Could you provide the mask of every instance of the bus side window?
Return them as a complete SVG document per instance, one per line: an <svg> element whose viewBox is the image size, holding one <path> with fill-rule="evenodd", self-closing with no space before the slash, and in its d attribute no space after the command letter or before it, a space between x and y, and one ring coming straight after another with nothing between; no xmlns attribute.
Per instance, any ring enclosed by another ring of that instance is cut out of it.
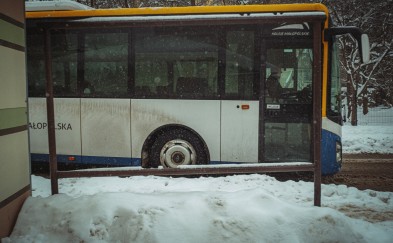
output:
<svg viewBox="0 0 393 243"><path fill-rule="evenodd" d="M27 39L26 43L27 47L27 71L28 89L29 97L45 97L45 74L44 55L42 54L44 47L43 45L44 41L44 35L41 29L35 28L28 28L26 37Z"/></svg>
<svg viewBox="0 0 393 243"><path fill-rule="evenodd" d="M98 97L123 97L127 96L127 80L128 71L127 67L128 53L128 33L118 29L116 29L110 32L98 30L91 33L86 33L85 38L85 45L84 49L85 61L84 65L85 69L84 78L84 85L81 86L81 91L83 95Z"/></svg>
<svg viewBox="0 0 393 243"><path fill-rule="evenodd" d="M137 54L136 57L135 80L135 95L145 97L152 97L165 96L171 94L170 89L168 81L168 70L166 62L162 59L161 55L156 56L155 60L148 59L142 54Z"/></svg>
<svg viewBox="0 0 393 243"><path fill-rule="evenodd" d="M52 30L51 35L52 74L53 88L55 97L73 96L77 96L77 38L76 34L69 31L61 30ZM43 56L44 46L44 35L41 29L28 29L28 32L33 32L27 34L27 69L29 93L29 97L41 97L45 96L46 79L45 75L46 73L44 55Z"/></svg>
<svg viewBox="0 0 393 243"><path fill-rule="evenodd" d="M196 78L190 77L192 78L184 77L179 77L177 81L176 87L177 93L181 96L188 96L198 94L202 96L207 93L206 92L207 84L207 80L203 78Z"/></svg>
<svg viewBox="0 0 393 243"><path fill-rule="evenodd" d="M154 28L135 29L135 95L141 97L149 97L156 98L169 97L189 99L213 97L218 93L217 75L218 69L218 38L214 31L210 31L205 28L193 27L181 27L177 28L163 28L158 31ZM145 86L150 90L140 91L145 93L139 93L140 87Z"/></svg>
<svg viewBox="0 0 393 243"><path fill-rule="evenodd" d="M213 58L208 58L203 60L176 62L174 76L174 78L176 81L174 85L176 89L176 94L181 97L184 98L210 97L217 93L217 84L216 82L217 78L214 74L217 69L217 61Z"/></svg>
<svg viewBox="0 0 393 243"><path fill-rule="evenodd" d="M52 76L54 92L54 95L59 97L66 96L77 96L77 63L78 45L77 34L73 32L64 30L53 30L51 38L52 48Z"/></svg>
<svg viewBox="0 0 393 243"><path fill-rule="evenodd" d="M31 58L27 58L27 69L28 85L28 89L29 97L44 97L45 95L45 87L46 83L45 76L45 71L44 67L43 60L36 59L32 57Z"/></svg>
<svg viewBox="0 0 393 243"><path fill-rule="evenodd" d="M227 34L226 58L225 79L225 96L243 99L250 99L255 98L256 91L254 91L256 88L254 84L254 31L229 31Z"/></svg>

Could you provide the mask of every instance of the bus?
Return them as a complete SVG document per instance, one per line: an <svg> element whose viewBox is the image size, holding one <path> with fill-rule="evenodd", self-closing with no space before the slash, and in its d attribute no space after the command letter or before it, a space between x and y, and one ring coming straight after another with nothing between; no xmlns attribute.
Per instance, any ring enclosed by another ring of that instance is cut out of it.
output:
<svg viewBox="0 0 393 243"><path fill-rule="evenodd" d="M30 148L32 161L48 161L48 130L45 85L47 81L53 84L57 159L60 163L101 164L113 166L140 166L144 168L175 168L185 165L196 165L278 163L312 163L315 145L320 146L322 175L337 174L342 164L339 50L335 41L337 35L352 34L358 41L362 61L368 61L368 37L355 27L332 28L327 7L321 4L291 4L108 9L92 9L75 3L63 8L59 1L51 7L45 6L44 2L27 3L26 13Z"/></svg>

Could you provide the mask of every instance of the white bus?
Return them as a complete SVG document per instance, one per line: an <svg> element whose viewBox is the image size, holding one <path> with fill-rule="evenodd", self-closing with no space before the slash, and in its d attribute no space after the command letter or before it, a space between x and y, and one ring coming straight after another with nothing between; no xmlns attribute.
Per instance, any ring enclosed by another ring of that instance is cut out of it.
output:
<svg viewBox="0 0 393 243"><path fill-rule="evenodd" d="M31 161L48 161L47 117L46 112L45 85L46 79L45 54L51 57L51 80L54 87L57 155L58 162L151 167L176 167L180 165L236 163L313 162L313 144L321 146L322 174L334 174L341 168L340 88L338 55L334 43L335 36L349 31L329 28L329 16L326 7L320 4L293 4L284 5L210 6L198 7L86 10L30 11L26 12ZM314 141L313 123L321 123L322 141ZM50 43L44 44L45 36L49 35Z"/></svg>

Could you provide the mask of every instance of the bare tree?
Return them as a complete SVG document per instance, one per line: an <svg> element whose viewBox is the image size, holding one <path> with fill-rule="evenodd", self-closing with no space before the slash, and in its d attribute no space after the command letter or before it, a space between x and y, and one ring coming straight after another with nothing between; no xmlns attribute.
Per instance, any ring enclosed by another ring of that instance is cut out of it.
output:
<svg viewBox="0 0 393 243"><path fill-rule="evenodd" d="M348 26L352 25L360 27L370 36L371 52L371 59L369 63L365 64L361 64L358 52L358 44L354 38L350 36L346 36L339 39L340 45L343 52L342 65L345 72L345 78L347 89L348 112L347 116L351 118L351 125L357 125L357 110L360 103L363 107L363 112L367 114L369 92L368 87L379 87L383 84L378 77L391 73L391 65L386 66L386 62L393 57L391 55L393 44L392 35L393 21L392 16L393 0L384 1L372 0L367 1L357 0L338 0L328 3L334 21L337 26Z"/></svg>

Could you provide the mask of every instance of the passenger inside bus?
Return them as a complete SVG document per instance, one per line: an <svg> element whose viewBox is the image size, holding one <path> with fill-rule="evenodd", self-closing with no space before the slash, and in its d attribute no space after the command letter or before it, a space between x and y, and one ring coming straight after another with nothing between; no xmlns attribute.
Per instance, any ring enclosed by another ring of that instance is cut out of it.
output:
<svg viewBox="0 0 393 243"><path fill-rule="evenodd" d="M278 102L280 97L283 92L283 89L279 81L280 79L280 71L276 70L273 70L270 76L267 78L266 83L266 89L268 92L268 94L272 100L274 103L274 101Z"/></svg>

